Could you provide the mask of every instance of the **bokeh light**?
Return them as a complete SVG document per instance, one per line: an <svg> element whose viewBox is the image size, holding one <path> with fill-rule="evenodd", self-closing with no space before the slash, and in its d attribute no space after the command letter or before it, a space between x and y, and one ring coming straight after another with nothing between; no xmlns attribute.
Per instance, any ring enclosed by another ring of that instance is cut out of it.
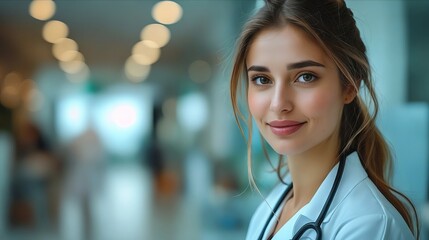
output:
<svg viewBox="0 0 429 240"><path fill-rule="evenodd" d="M68 36L69 30L66 24L60 21L56 20L51 20L53 21L46 22L43 28L43 32L42 33L43 37L47 42L54 43L58 42L60 39L65 38Z"/></svg>
<svg viewBox="0 0 429 240"><path fill-rule="evenodd" d="M150 65L154 63L159 59L160 55L160 49L155 47L154 48L153 42L145 40L139 42L133 47L132 54L133 59L138 63L142 65Z"/></svg>
<svg viewBox="0 0 429 240"><path fill-rule="evenodd" d="M170 32L168 28L163 25L159 24L150 24L143 28L143 29L141 33L141 39L151 41L157 44L158 47L162 47L166 45L169 42L170 38Z"/></svg>
<svg viewBox="0 0 429 240"><path fill-rule="evenodd" d="M56 6L54 1L50 0L33 0L30 4L29 9L30 15L34 18L40 20L45 20L49 19L55 14Z"/></svg>
<svg viewBox="0 0 429 240"><path fill-rule="evenodd" d="M129 57L125 64L125 74L127 78L135 82L139 82L145 80L149 74L151 69L150 65L143 65L139 64L131 57Z"/></svg>
<svg viewBox="0 0 429 240"><path fill-rule="evenodd" d="M73 40L69 38L62 38L57 42L53 45L52 52L53 50L53 54L58 60L63 61L69 61L73 59L78 53L78 47L77 43Z"/></svg>
<svg viewBox="0 0 429 240"><path fill-rule="evenodd" d="M173 24L177 22L181 19L183 13L182 8L179 4L173 1L161 1L154 5L153 9L152 10L152 15L154 19L160 23L165 24Z"/></svg>
<svg viewBox="0 0 429 240"><path fill-rule="evenodd" d="M80 72L86 67L87 67L85 63L82 61L76 60L72 60L74 61L61 62L59 63L62 70L67 73L72 74L76 74Z"/></svg>

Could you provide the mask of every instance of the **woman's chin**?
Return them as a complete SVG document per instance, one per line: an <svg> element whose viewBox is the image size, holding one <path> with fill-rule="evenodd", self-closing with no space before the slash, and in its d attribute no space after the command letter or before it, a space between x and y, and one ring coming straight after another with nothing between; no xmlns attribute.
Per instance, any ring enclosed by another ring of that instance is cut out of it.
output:
<svg viewBox="0 0 429 240"><path fill-rule="evenodd" d="M275 152L281 155L290 156L298 154L303 151L299 148L295 146L286 146L282 145L278 146L271 145L271 146Z"/></svg>

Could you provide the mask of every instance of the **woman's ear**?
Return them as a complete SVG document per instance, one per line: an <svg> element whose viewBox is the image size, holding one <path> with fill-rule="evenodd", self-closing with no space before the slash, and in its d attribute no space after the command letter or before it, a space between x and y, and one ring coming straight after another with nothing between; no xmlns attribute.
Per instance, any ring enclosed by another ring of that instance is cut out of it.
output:
<svg viewBox="0 0 429 240"><path fill-rule="evenodd" d="M355 87L350 84L349 84L345 87L343 96L344 102L344 104L348 104L352 102L356 96L358 91Z"/></svg>

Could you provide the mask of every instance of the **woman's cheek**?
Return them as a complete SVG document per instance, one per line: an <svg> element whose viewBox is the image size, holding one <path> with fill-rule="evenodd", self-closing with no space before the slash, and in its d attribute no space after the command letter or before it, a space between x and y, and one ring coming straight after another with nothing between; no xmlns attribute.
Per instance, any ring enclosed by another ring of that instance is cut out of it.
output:
<svg viewBox="0 0 429 240"><path fill-rule="evenodd" d="M261 106L260 106L262 102L259 100L258 99L258 95L253 92L249 92L248 97L248 103L250 112L253 117L257 118L257 117L260 113Z"/></svg>
<svg viewBox="0 0 429 240"><path fill-rule="evenodd" d="M331 91L327 90L329 91L320 91L312 92L303 96L302 101L297 101L302 103L301 109L306 112L311 116L308 117L317 117L317 116L332 112L331 110L333 110L337 108L339 102L339 98L334 94L332 94L332 89Z"/></svg>

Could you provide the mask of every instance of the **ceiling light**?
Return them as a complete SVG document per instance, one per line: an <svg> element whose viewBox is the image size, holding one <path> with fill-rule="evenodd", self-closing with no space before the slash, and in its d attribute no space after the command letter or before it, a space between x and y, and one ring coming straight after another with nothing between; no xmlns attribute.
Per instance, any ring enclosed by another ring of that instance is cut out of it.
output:
<svg viewBox="0 0 429 240"><path fill-rule="evenodd" d="M74 55L73 53L73 58L72 58L67 61L79 61L83 62L85 61L84 57L82 53L78 51L75 51Z"/></svg>
<svg viewBox="0 0 429 240"><path fill-rule="evenodd" d="M74 61L61 62L59 63L62 70L67 73L72 74L76 74L83 70L86 66L87 65L83 62L78 60L72 60Z"/></svg>
<svg viewBox="0 0 429 240"><path fill-rule="evenodd" d="M182 15L182 9L180 5L173 1L161 1L154 5L153 9L152 10L152 15L154 19L160 23L165 24L172 24L177 22L181 19Z"/></svg>
<svg viewBox="0 0 429 240"><path fill-rule="evenodd" d="M125 64L125 73L128 78L133 81L138 82L145 80L148 76L151 68L150 65L142 65L136 62L133 57L129 57Z"/></svg>
<svg viewBox="0 0 429 240"><path fill-rule="evenodd" d="M150 24L143 28L142 32L141 33L141 38L142 40L146 40L154 42L158 47L162 47L166 45L169 42L170 38L170 32L168 28L163 25L159 24Z"/></svg>
<svg viewBox="0 0 429 240"><path fill-rule="evenodd" d="M58 60L63 61L69 61L73 59L78 53L78 51L77 53L78 47L77 43L73 40L68 38L63 38L56 42L53 46L53 54Z"/></svg>
<svg viewBox="0 0 429 240"><path fill-rule="evenodd" d="M132 57L138 64L145 65L150 65L154 63L159 59L160 55L160 49L158 48L154 48L153 46L153 42L152 42L145 40L137 43L133 48L132 53Z"/></svg>
<svg viewBox="0 0 429 240"><path fill-rule="evenodd" d="M58 42L61 38L66 38L68 35L69 30L66 24L60 21L56 20L53 20L48 22L44 25L42 35L43 33L43 37L47 42L54 43Z"/></svg>
<svg viewBox="0 0 429 240"><path fill-rule="evenodd" d="M30 15L34 18L40 20L46 20L51 18L55 13L56 5L55 7L55 2L51 0L33 0L30 4L29 9Z"/></svg>

